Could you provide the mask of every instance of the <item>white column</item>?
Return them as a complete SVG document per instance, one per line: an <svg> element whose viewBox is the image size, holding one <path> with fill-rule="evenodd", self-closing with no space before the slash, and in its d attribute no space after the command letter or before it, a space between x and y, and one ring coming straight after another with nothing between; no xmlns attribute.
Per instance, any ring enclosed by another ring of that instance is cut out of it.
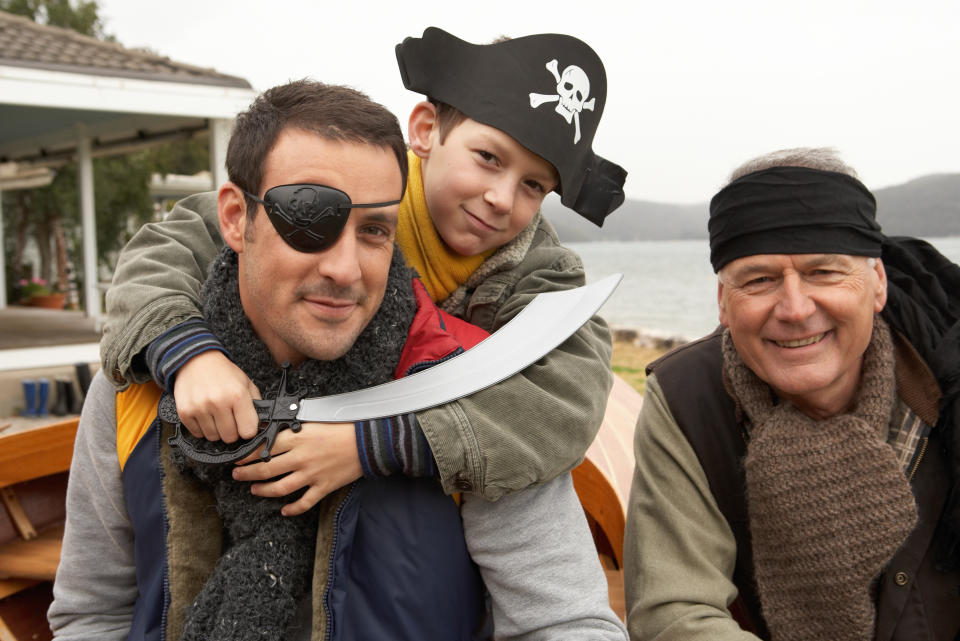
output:
<svg viewBox="0 0 960 641"><path fill-rule="evenodd" d="M3 226L2 191L0 193L0 309L7 307L7 296L5 272L5 252Z"/></svg>
<svg viewBox="0 0 960 641"><path fill-rule="evenodd" d="M235 119L211 118L210 123L209 148L210 168L213 185L213 189L217 190L223 183L227 182L228 178L225 164L227 147Z"/></svg>
<svg viewBox="0 0 960 641"><path fill-rule="evenodd" d="M76 126L77 140L78 187L80 202L80 210L82 227L84 282L84 300L87 316L95 320L98 326L102 315L98 283L99 279L97 261L96 228L94 204L94 191L93 170L90 139L86 133L86 126L79 122Z"/></svg>

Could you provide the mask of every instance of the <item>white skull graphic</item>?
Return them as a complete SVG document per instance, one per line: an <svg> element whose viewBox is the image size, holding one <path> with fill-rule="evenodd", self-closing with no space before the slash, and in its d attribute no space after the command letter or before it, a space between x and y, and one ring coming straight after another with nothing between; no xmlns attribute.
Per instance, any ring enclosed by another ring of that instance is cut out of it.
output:
<svg viewBox="0 0 960 641"><path fill-rule="evenodd" d="M578 66L572 65L565 68L557 85L557 91L560 98L555 110L559 114L564 116L569 124L572 120L573 116L580 113L584 107L593 110L594 100L590 100L589 106L584 104L589 95L590 87L589 80L585 72Z"/></svg>
<svg viewBox="0 0 960 641"><path fill-rule="evenodd" d="M554 59L544 65L555 77L557 94L553 95L534 93L529 94L531 108L536 108L545 103L556 102L555 112L565 118L566 122L575 124L574 145L581 139L579 116L584 109L593 111L595 106L595 98L589 98L590 88L589 78L581 68L575 65L567 66L561 74L558 70L558 61Z"/></svg>

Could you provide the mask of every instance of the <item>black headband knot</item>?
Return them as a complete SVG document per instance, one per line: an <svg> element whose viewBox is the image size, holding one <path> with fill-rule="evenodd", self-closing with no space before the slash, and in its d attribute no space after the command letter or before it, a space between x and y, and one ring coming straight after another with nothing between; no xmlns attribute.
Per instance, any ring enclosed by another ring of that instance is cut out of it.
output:
<svg viewBox="0 0 960 641"><path fill-rule="evenodd" d="M559 34L539 34L483 45L470 44L438 28L428 27L421 38L407 38L395 48L403 82L406 88L450 105L476 121L502 130L529 150L554 165L560 178L556 191L561 195L561 202L600 227L604 218L622 204L626 170L598 156L592 151L592 143L605 106L606 94L606 76L602 61L587 44L571 36Z"/></svg>
<svg viewBox="0 0 960 641"><path fill-rule="evenodd" d="M715 272L737 258L760 254L787 254L830 253L876 257L880 256L883 235L876 219L876 202L870 191L858 180L845 174L799 167L775 167L748 174L730 183L714 196L710 204L709 232L712 264Z"/></svg>

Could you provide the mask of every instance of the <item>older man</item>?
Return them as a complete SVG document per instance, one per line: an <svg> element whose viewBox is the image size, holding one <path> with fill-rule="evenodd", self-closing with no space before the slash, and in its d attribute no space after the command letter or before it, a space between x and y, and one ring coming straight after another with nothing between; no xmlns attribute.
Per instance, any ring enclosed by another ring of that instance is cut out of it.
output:
<svg viewBox="0 0 960 641"><path fill-rule="evenodd" d="M710 210L711 261L717 274L721 329L650 364L644 405L635 436L636 464L625 549L628 626L632 639L908 640L954 640L960 628L960 574L958 570L958 396L960 365L960 269L918 240L884 238L875 220L875 198L829 149L798 149L774 153L745 164L712 200Z"/></svg>
<svg viewBox="0 0 960 641"><path fill-rule="evenodd" d="M624 639L624 631L606 602L606 583L569 476L493 503L467 498L461 510L434 479L361 480L328 496L303 515L283 516L285 499L236 479L234 465L197 462L166 443L178 419L171 401L152 382L117 392L98 374L87 399L78 434L68 493L68 519L49 619L57 639L257 639L476 639L492 635L485 589L490 591L496 633L506 638ZM285 387L303 396L337 393L376 384L451 354L481 338L474 327L438 312L392 243L406 174L406 149L396 118L355 90L301 80L266 91L238 120L226 155L230 180L218 192L219 225L227 245L213 264L202 295L205 320L261 391ZM299 432L281 431L259 478L284 477L275 484L307 485L317 452L331 438L323 424L305 424ZM193 439L194 448L219 448L223 445Z"/></svg>

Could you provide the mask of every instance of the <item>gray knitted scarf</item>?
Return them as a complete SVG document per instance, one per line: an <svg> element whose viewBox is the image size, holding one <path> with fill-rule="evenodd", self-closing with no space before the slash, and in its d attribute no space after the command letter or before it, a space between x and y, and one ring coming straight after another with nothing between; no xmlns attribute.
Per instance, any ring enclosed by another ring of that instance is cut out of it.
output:
<svg viewBox="0 0 960 641"><path fill-rule="evenodd" d="M724 372L727 382L752 425L745 466L749 514L756 579L763 614L774 641L870 641L876 624L874 600L878 576L916 524L917 512L910 485L885 438L895 396L893 347L887 325L876 315L871 341L864 355L861 382L854 410L820 421L807 417L788 402L778 402L770 388L741 361L727 329L723 337Z"/></svg>
<svg viewBox="0 0 960 641"><path fill-rule="evenodd" d="M276 499L253 496L249 484L232 480L232 464L208 465L192 461L176 452L178 466L212 487L224 526L224 552L209 579L188 611L182 639L192 641L211 640L260 641L284 639L300 601L310 590L318 522L317 508L297 517L282 517L279 508L295 499L297 494ZM304 397L341 393L391 381L416 309L411 273L398 250L394 252L383 305L349 351L342 358L329 362L309 360L290 372L287 385L298 388ZM237 281L237 255L227 246L215 260L201 294L205 319L230 353L232 360L249 375L267 399L277 389L281 371L264 344L258 339L241 306ZM197 445L215 449L223 446L200 440Z"/></svg>

